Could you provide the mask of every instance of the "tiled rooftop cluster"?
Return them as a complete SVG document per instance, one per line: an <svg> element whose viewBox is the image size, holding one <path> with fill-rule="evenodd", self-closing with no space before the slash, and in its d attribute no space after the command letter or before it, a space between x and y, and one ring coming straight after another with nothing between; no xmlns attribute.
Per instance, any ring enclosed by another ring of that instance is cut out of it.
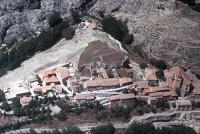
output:
<svg viewBox="0 0 200 134"><path fill-rule="evenodd" d="M105 103L110 104L110 107L117 106L125 106L134 104L134 101L140 96L146 97L149 104L153 103L160 99L164 99L172 103L176 102L176 105L181 105L181 102L176 101L178 98L178 96L182 97L186 96L191 99L200 99L199 84L199 80L189 71L185 70L179 66L177 66L163 70L165 80L161 80L157 78L157 73L158 69L151 67L147 67L143 72L143 79L135 81L129 74L133 73L131 69L127 69L122 67L114 68L107 68L96 64L95 66L93 65L89 66L87 65L77 69L74 69L73 66L49 68L40 71L36 74L27 78L27 80L23 81L18 81L11 83L9 88L4 91L7 99L9 100L16 97L21 97L20 101L24 106L31 100L30 96L41 95L48 95L49 93L57 95L62 95L62 94L70 96L74 102L79 102L88 101L92 102L96 100L101 100L99 94L104 95L106 99ZM177 94L177 90L181 90L181 94ZM126 88L127 90L126 94L122 93ZM191 92L191 84L194 89ZM181 109L182 107L176 109Z"/></svg>

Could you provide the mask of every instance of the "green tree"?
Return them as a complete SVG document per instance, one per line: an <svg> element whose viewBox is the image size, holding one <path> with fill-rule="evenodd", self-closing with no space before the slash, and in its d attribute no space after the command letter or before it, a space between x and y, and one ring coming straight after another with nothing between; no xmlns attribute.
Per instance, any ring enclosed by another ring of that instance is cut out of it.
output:
<svg viewBox="0 0 200 134"><path fill-rule="evenodd" d="M75 34L75 32L73 28L71 27L69 27L65 29L62 31L62 36L67 40L72 39Z"/></svg>
<svg viewBox="0 0 200 134"><path fill-rule="evenodd" d="M128 45L132 44L132 43L134 40L134 38L132 34L128 34L124 36L126 37L123 38L123 44L127 44Z"/></svg>
<svg viewBox="0 0 200 134"><path fill-rule="evenodd" d="M20 129L21 125L21 122L17 121L14 125L13 123L13 128L16 129Z"/></svg>
<svg viewBox="0 0 200 134"><path fill-rule="evenodd" d="M44 113L38 113L40 114L36 117L36 121L37 123L41 123L45 121L46 121L47 118L46 117Z"/></svg>
<svg viewBox="0 0 200 134"><path fill-rule="evenodd" d="M0 89L0 102L5 101L5 94L4 94L3 90Z"/></svg>
<svg viewBox="0 0 200 134"><path fill-rule="evenodd" d="M189 127L182 125L176 125L178 126L168 127L163 127L161 130L157 130L157 134L196 134L195 130Z"/></svg>
<svg viewBox="0 0 200 134"><path fill-rule="evenodd" d="M19 110L22 106L20 102L20 100L17 96L17 98L14 98L13 103L12 105L13 109Z"/></svg>
<svg viewBox="0 0 200 134"><path fill-rule="evenodd" d="M162 60L157 60L153 59L150 61L152 65L156 66L158 69L165 70L167 68L167 64Z"/></svg>
<svg viewBox="0 0 200 134"><path fill-rule="evenodd" d="M113 36L116 39L122 42L124 38L128 33L128 29L126 25L124 24L119 20L118 20L111 16L110 16L103 18L102 25L102 29L106 32Z"/></svg>
<svg viewBox="0 0 200 134"><path fill-rule="evenodd" d="M145 63L142 63L139 65L141 69L144 69L148 67L149 66Z"/></svg>
<svg viewBox="0 0 200 134"><path fill-rule="evenodd" d="M155 128L152 124L148 123L134 123L130 126L129 126L125 133L126 134L158 134L154 132L156 132Z"/></svg>
<svg viewBox="0 0 200 134"><path fill-rule="evenodd" d="M54 12L54 13L50 15L48 19L48 23L50 27L54 27L62 22L62 19L59 12Z"/></svg>
<svg viewBox="0 0 200 134"><path fill-rule="evenodd" d="M82 132L79 128L75 127L71 127L66 130L63 130L63 134L84 134L84 132Z"/></svg>
<svg viewBox="0 0 200 134"><path fill-rule="evenodd" d="M158 99L160 100L157 100L155 106L156 104L156 108L161 108L163 111L165 108L169 108L169 104L166 100L162 99Z"/></svg>
<svg viewBox="0 0 200 134"><path fill-rule="evenodd" d="M10 111L11 109L10 105L6 102L8 101L3 101L1 108L6 111Z"/></svg>
<svg viewBox="0 0 200 134"><path fill-rule="evenodd" d="M37 101L33 99L34 100L32 100L28 103L28 107L31 108L36 108L37 106Z"/></svg>
<svg viewBox="0 0 200 134"><path fill-rule="evenodd" d="M91 134L114 134L115 133L115 129L112 124L108 123L107 125L98 126L94 128L91 129Z"/></svg>
<svg viewBox="0 0 200 134"><path fill-rule="evenodd" d="M156 74L157 78L160 80L165 81L166 79L164 75L163 69L162 71L161 69L157 71Z"/></svg>
<svg viewBox="0 0 200 134"><path fill-rule="evenodd" d="M81 18L80 14L76 11L72 11L71 13L72 19L72 24L77 24L81 22L82 21Z"/></svg>

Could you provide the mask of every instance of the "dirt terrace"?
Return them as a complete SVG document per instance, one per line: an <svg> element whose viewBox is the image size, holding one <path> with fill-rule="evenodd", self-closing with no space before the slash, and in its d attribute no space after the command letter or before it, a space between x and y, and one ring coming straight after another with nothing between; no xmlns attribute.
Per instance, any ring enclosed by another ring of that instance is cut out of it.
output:
<svg viewBox="0 0 200 134"><path fill-rule="evenodd" d="M116 63L121 62L125 59L126 55L126 54L121 51L118 50L111 47L106 43L99 40L98 41L94 41L89 43L88 47L86 47L84 52L82 53L80 57L78 66L80 67L80 66L92 63L97 61L101 61L106 64L112 64Z"/></svg>

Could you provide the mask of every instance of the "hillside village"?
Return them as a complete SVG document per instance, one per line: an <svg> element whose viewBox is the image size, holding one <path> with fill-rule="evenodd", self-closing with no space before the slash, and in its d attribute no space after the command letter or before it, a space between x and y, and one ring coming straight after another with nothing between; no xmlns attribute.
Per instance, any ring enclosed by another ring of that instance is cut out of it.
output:
<svg viewBox="0 0 200 134"><path fill-rule="evenodd" d="M130 56L111 47L106 43L97 39L96 41L90 42L83 53L81 54L78 65L71 62L56 66L47 67L39 69L23 79L21 79L11 82L7 88L2 89L1 96L6 97L0 105L1 109L1 115L6 117L25 116L25 119L32 120L37 119L40 112L44 111L47 120L53 115L64 121L67 119L62 117L57 116L64 111L70 112L73 111L78 114L80 114L79 108L86 106L90 108L91 105L98 110L101 105L104 109L109 110L124 108L130 112L124 114L130 119L129 114L134 118L134 112L137 112L141 115L148 113L176 112L183 111L187 111L191 112L199 108L200 92L200 80L189 70L184 69L179 65L163 69L159 69L148 63L144 63ZM95 29L97 23L85 21L86 28ZM200 114L195 112L195 114L192 113L191 118L198 122ZM17 109L5 108L5 105L17 105ZM63 100L65 102L63 107L56 102ZM105 116L97 113L96 120L100 120L100 116ZM45 100L51 101L49 102L51 103L43 102ZM32 111L28 110L29 107ZM142 109L140 105L143 105ZM70 107L71 110L67 109ZM38 105L33 103L38 103Z"/></svg>
<svg viewBox="0 0 200 134"><path fill-rule="evenodd" d="M51 96L55 95L61 98L69 97L71 101L79 104L83 102L87 101L91 102L98 101L105 106L112 107L133 105L136 99L143 99L149 104L155 104L157 101L162 100L169 102L172 110L192 110L192 102L198 102L200 98L199 86L200 80L197 79L195 75L179 66L175 66L171 68L168 68L163 71L163 79L159 78L158 74L159 70L154 67L150 65L144 69L141 69L141 79L136 80L134 77L134 70L131 66L139 66L139 64L129 60L130 68L117 67L113 66L111 70L104 67L101 63L90 66L83 66L80 68L74 68L72 63L69 63L63 66L52 68L47 68L39 71L30 76L23 80L10 83L10 87L3 90L7 101L13 100L14 98L19 97L21 102L23 106L28 104L33 97L37 96L41 97L46 96Z"/></svg>

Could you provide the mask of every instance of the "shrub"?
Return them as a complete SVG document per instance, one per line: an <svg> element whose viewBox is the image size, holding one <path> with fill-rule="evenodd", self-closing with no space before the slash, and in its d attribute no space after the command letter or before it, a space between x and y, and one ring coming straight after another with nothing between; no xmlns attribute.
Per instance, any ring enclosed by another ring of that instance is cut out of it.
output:
<svg viewBox="0 0 200 134"><path fill-rule="evenodd" d="M132 43L134 40L134 38L132 34L128 34L124 36L126 37L123 38L123 44L127 44L128 45L132 44Z"/></svg>

